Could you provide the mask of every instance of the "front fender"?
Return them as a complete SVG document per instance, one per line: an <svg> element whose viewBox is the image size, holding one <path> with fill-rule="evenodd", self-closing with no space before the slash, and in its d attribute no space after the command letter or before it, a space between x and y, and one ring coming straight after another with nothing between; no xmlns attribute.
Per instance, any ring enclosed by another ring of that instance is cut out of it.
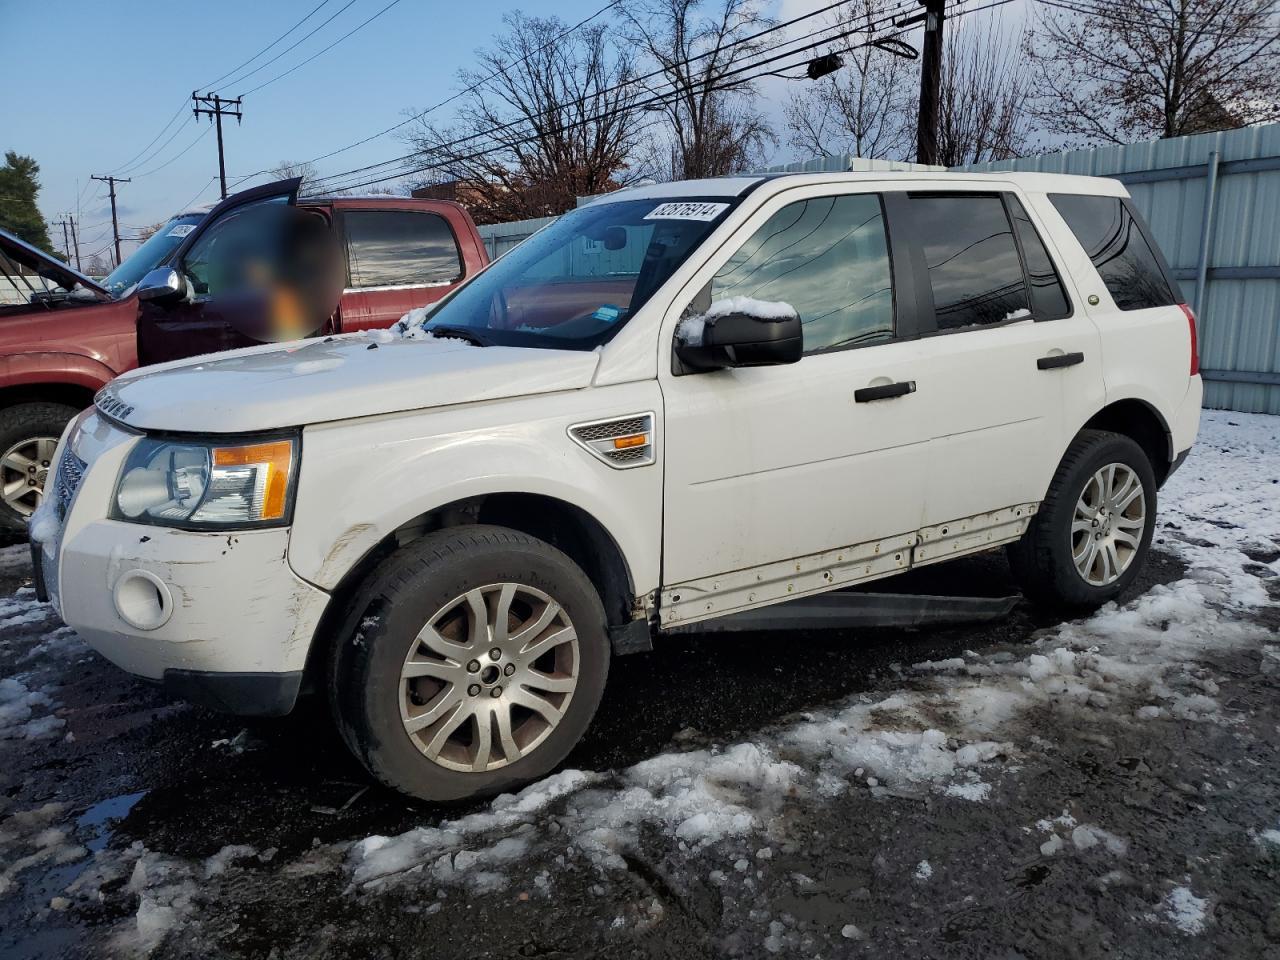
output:
<svg viewBox="0 0 1280 960"><path fill-rule="evenodd" d="M306 427L288 558L297 575L329 591L375 546L394 530L439 507L475 496L502 493L536 494L556 498L582 509L602 525L623 552L639 595L658 587L661 540L662 468L661 395L655 380L635 383ZM568 428L575 423L636 414L658 410L655 464L621 471L601 462L569 438Z"/></svg>
<svg viewBox="0 0 1280 960"><path fill-rule="evenodd" d="M86 356L59 352L31 352L0 356L0 387L6 387L45 384L70 385L96 391L116 376L116 372L102 362Z"/></svg>

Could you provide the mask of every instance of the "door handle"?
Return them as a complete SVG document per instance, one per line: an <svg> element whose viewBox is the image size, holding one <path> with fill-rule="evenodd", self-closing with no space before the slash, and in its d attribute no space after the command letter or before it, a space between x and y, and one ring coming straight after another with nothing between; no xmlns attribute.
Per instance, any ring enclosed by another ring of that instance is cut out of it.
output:
<svg viewBox="0 0 1280 960"><path fill-rule="evenodd" d="M1084 363L1084 354L1080 352L1067 353L1045 356L1037 359L1037 369L1045 370L1062 368Z"/></svg>
<svg viewBox="0 0 1280 960"><path fill-rule="evenodd" d="M862 403L893 398L913 393L917 390L915 380L872 386L856 389L854 393L855 402Z"/></svg>

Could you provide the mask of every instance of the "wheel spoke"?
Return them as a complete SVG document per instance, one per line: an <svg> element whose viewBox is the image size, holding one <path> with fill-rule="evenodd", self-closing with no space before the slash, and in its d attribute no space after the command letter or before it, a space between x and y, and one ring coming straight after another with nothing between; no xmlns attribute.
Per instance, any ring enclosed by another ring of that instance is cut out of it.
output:
<svg viewBox="0 0 1280 960"><path fill-rule="evenodd" d="M524 625L510 638L513 649L526 654L526 644L536 639L556 617L560 612L560 606L553 602L548 602L533 621Z"/></svg>
<svg viewBox="0 0 1280 960"><path fill-rule="evenodd" d="M496 711L495 724L499 740L504 756L508 762L512 762L520 757L522 753L514 739L511 714L509 707L503 706Z"/></svg>
<svg viewBox="0 0 1280 960"><path fill-rule="evenodd" d="M549 650L562 644L576 641L576 632L572 626L562 628L528 644L521 650L521 655L526 663L531 663L539 658Z"/></svg>
<svg viewBox="0 0 1280 960"><path fill-rule="evenodd" d="M475 740L473 745L474 751L471 760L472 771L481 772L487 769L492 749L493 732L492 728L493 708L486 705L477 710L474 715L476 726Z"/></svg>
<svg viewBox="0 0 1280 960"><path fill-rule="evenodd" d="M576 687L576 677L562 676L557 676L545 673L541 671L530 669L525 674L526 679L522 681L531 689L553 693L565 693L573 691Z"/></svg>
<svg viewBox="0 0 1280 960"><path fill-rule="evenodd" d="M425 748L428 757L437 757L446 744L448 740L473 713L461 704L458 709L446 718Z"/></svg>
<svg viewBox="0 0 1280 960"><path fill-rule="evenodd" d="M474 651L478 651L488 646L490 638L490 626L488 609L482 591L478 588L470 591L466 594L465 599L469 612L468 633L468 644Z"/></svg>
<svg viewBox="0 0 1280 960"><path fill-rule="evenodd" d="M512 583L503 583L494 610L494 617L492 623L492 639L495 644L501 646L507 642L508 636L508 624L510 617L511 605L516 593L516 585Z"/></svg>
<svg viewBox="0 0 1280 960"><path fill-rule="evenodd" d="M1118 542L1128 546L1135 551L1139 548L1140 542L1140 537L1123 530L1117 530L1113 532L1113 538Z"/></svg>
<svg viewBox="0 0 1280 960"><path fill-rule="evenodd" d="M508 691L508 695L513 703L527 708L540 715L551 724L557 723L561 715L561 711L540 695L522 686L517 686Z"/></svg>
<svg viewBox="0 0 1280 960"><path fill-rule="evenodd" d="M407 663L401 673L402 679L413 679L423 677L431 677L453 683L465 682L464 671L460 665L455 663L428 659L429 660L414 660Z"/></svg>
<svg viewBox="0 0 1280 960"><path fill-rule="evenodd" d="M1094 527L1094 522L1090 519L1077 519L1072 522L1071 533L1074 534L1083 532L1086 533L1091 533Z"/></svg>
<svg viewBox="0 0 1280 960"><path fill-rule="evenodd" d="M412 716L404 721L406 731L411 734L415 733L435 723L455 709L465 713L462 708L463 698L457 687L450 687L444 691L422 712Z"/></svg>
<svg viewBox="0 0 1280 960"><path fill-rule="evenodd" d="M420 631L416 641L438 655L457 661L467 658L470 653L470 648L447 639L429 624Z"/></svg>
<svg viewBox="0 0 1280 960"><path fill-rule="evenodd" d="M17 450L11 450L4 458L2 462L4 467L22 473L27 473L32 466L36 466L35 461Z"/></svg>

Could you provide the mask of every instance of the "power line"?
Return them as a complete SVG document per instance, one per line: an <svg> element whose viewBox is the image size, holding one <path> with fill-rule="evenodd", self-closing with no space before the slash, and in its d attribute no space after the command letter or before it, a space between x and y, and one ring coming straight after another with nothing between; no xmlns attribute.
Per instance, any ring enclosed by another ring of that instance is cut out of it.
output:
<svg viewBox="0 0 1280 960"><path fill-rule="evenodd" d="M228 81L225 86L237 85L241 84L247 79L283 57L330 23L356 2L358 0L349 0L340 9L321 24L284 50L247 73L234 80Z"/></svg>
<svg viewBox="0 0 1280 960"><path fill-rule="evenodd" d="M209 134L211 128L205 128L183 149L168 160L150 170L134 175L139 179L155 173L165 168L177 160L184 155Z"/></svg>
<svg viewBox="0 0 1280 960"><path fill-rule="evenodd" d="M238 125L242 118L241 101L239 97L233 100L223 98L216 94L198 95L194 90L190 98L197 105L193 107L193 115L197 118L202 115L208 116L216 123L219 171L222 198L226 199L227 191L222 124L222 117L226 115L236 117Z"/></svg>
<svg viewBox="0 0 1280 960"><path fill-rule="evenodd" d="M161 145L141 159L133 163L124 166L116 170L117 173L128 173L140 166L144 165L152 160L157 156L193 121L189 116L185 122L177 127L173 132Z"/></svg>
<svg viewBox="0 0 1280 960"><path fill-rule="evenodd" d="M304 23L332 0L322 0L313 9L282 34L247 60L218 78L206 84L199 85L206 89L216 88L219 83L237 72L257 59L286 38L290 34Z"/></svg>
<svg viewBox="0 0 1280 960"><path fill-rule="evenodd" d="M239 98L253 93L285 77L314 60L336 46L341 43L398 4L402 0L390 0L384 7L364 21L328 45L282 73L238 95Z"/></svg>
<svg viewBox="0 0 1280 960"><path fill-rule="evenodd" d="M856 33L867 33L886 23L890 23L904 11L914 5L912 0L905 0L874 20L826 37L813 43L723 74L722 79L793 54L816 48L821 45ZM762 30L716 49L689 58L678 64L686 67L717 53L726 51L844 5L838 2L813 12ZM319 179L312 185L313 191L323 184L330 190L333 183L345 177L409 162L422 155L420 150L391 159L351 169ZM523 117L491 129L459 138L434 147L436 151L447 149L514 128L524 123L549 117L553 111L548 111L536 117ZM596 93L601 96L628 86L642 84L647 80L667 73L667 69L658 69L644 75L622 81ZM767 53L826 31L818 30L795 40L784 40L762 52ZM405 171L357 185L380 182L419 171ZM740 86L756 77L739 80L724 87ZM670 92L674 92L674 84L667 83L662 85L671 88ZM650 103L663 102L660 97ZM574 104L568 104L558 109L565 109Z"/></svg>
<svg viewBox="0 0 1280 960"><path fill-rule="evenodd" d="M94 175L92 179L100 180L108 183L110 194L110 199L112 215L112 225L116 258L116 263L119 264L121 259L120 246L121 238L119 232L116 199L116 182L125 183L132 182L127 178L122 179L111 175L99 176Z"/></svg>
<svg viewBox="0 0 1280 960"><path fill-rule="evenodd" d="M875 25L867 25L846 30L805 46L750 63L731 71L724 72L716 83L703 88L708 92L738 88L773 71L759 71L759 68L856 33L870 33ZM372 185L401 177L443 168L483 156L524 143L535 142L538 138L537 134L507 143L499 143L461 157L454 157L410 169L401 170L389 174L335 187L331 182L343 175L327 178L328 184L324 189L352 189ZM669 102L667 98L676 92L672 90L653 98L582 119L566 125L564 129L570 129L638 110ZM436 151L501 132L531 119L525 118L436 147ZM417 153L375 166L404 161L423 154ZM876 40L885 38L879 37L852 46L848 49L870 45ZM896 13L875 23L891 22ZM909 27L889 36L895 36L911 31ZM993 6L1002 5L1012 0L998 0ZM799 65L803 60L780 68L785 69ZM956 16L978 11L963 11ZM755 74L743 76L753 70L758 70ZM784 46L784 42L771 49Z"/></svg>

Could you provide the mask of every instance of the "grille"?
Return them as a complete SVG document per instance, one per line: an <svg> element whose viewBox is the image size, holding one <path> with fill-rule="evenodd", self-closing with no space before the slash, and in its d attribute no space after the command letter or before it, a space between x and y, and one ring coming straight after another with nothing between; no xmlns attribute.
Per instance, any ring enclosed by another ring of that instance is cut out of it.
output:
<svg viewBox="0 0 1280 960"><path fill-rule="evenodd" d="M59 463L54 480L54 491L56 511L59 519L63 519L82 480L87 464L78 457L67 446Z"/></svg>
<svg viewBox="0 0 1280 960"><path fill-rule="evenodd" d="M649 427L649 418L644 416L574 427L573 435L580 440L588 442L646 432Z"/></svg>
<svg viewBox="0 0 1280 960"><path fill-rule="evenodd" d="M619 469L648 465L655 462L654 418L652 414L642 414L604 421L575 425L569 429L571 437L587 450L609 465ZM615 449L612 440L632 435L646 434L648 442L640 446Z"/></svg>

